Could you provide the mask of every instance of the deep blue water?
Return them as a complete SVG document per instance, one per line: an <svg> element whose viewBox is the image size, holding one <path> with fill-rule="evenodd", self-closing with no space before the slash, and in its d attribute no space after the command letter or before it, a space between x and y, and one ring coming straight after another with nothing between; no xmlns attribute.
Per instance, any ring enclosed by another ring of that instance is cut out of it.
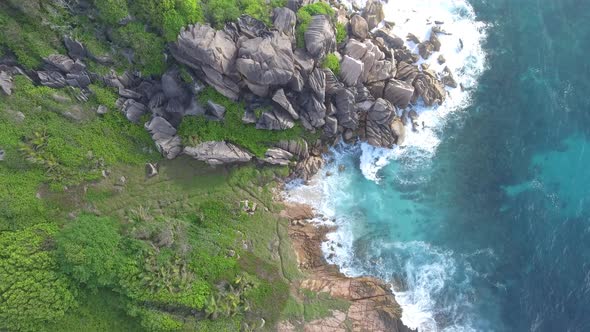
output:
<svg viewBox="0 0 590 332"><path fill-rule="evenodd" d="M343 234L327 247L351 244L345 261L335 259L351 274L373 274L391 281L404 308L404 320L412 322L426 331L590 331L590 64L587 56L590 52L590 0L471 0L479 20L490 23L484 45L487 56L487 69L480 78L471 104L464 112L454 113L440 132L441 143L434 155L424 158L410 153L393 160L378 173L381 180L377 183L367 180L358 168L362 151L357 147L341 147L336 153L336 164L347 164L346 172L324 179L332 182L333 211Z"/></svg>

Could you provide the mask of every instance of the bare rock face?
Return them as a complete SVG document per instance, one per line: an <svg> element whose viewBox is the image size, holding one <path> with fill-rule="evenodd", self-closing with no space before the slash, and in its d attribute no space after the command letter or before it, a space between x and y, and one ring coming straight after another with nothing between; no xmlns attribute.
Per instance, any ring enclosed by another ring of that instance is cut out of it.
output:
<svg viewBox="0 0 590 332"><path fill-rule="evenodd" d="M383 4L378 0L368 0L364 9L362 13L362 17L366 20L368 25L368 29L371 30L375 28L385 17L383 9Z"/></svg>
<svg viewBox="0 0 590 332"><path fill-rule="evenodd" d="M273 130L283 130L292 128L295 124L293 118L285 111L277 109L272 110L263 112L256 124L256 129Z"/></svg>
<svg viewBox="0 0 590 332"><path fill-rule="evenodd" d="M265 152L265 156L262 160L267 163L274 165L286 166L290 164L291 159L294 157L293 154L285 150L278 148L270 148Z"/></svg>
<svg viewBox="0 0 590 332"><path fill-rule="evenodd" d="M260 37L266 35L269 31L265 23L257 19L247 15L241 15L237 21L237 26L240 33L245 36L249 38L253 38Z"/></svg>
<svg viewBox="0 0 590 332"><path fill-rule="evenodd" d="M391 129L391 125L395 116L395 109L393 105L384 99L378 98L372 108L367 114L365 132L365 140L372 145L381 147L390 148L397 142L397 137Z"/></svg>
<svg viewBox="0 0 590 332"><path fill-rule="evenodd" d="M309 157L309 151L307 142L304 140L285 140L278 143L275 145L279 148L289 152L290 153L300 160Z"/></svg>
<svg viewBox="0 0 590 332"><path fill-rule="evenodd" d="M8 73L4 71L0 71L0 90L1 90L7 95L11 95L14 85L13 83L12 76Z"/></svg>
<svg viewBox="0 0 590 332"><path fill-rule="evenodd" d="M354 15L350 20L351 33L361 41L365 40L369 35L369 30L367 22L362 16L358 15Z"/></svg>
<svg viewBox="0 0 590 332"><path fill-rule="evenodd" d="M210 100L209 99L206 106L206 110L205 114L212 118L214 120L223 120L226 111L225 107Z"/></svg>
<svg viewBox="0 0 590 332"><path fill-rule="evenodd" d="M440 105L444 101L446 96L446 92L443 85L436 77L428 71L423 71L418 74L414 81L413 85L415 89L413 98L412 102L414 102L419 98L417 97L422 97L424 101L427 106L431 106L435 104L435 103Z"/></svg>
<svg viewBox="0 0 590 332"><path fill-rule="evenodd" d="M349 56L345 55L341 63L341 75L342 79L347 86L352 86L356 85L364 69L364 63Z"/></svg>
<svg viewBox="0 0 590 332"><path fill-rule="evenodd" d="M145 124L145 127L151 135L159 152L167 159L174 159L182 151L181 138L176 135L177 133L176 129L165 119L161 117L153 117L150 121Z"/></svg>
<svg viewBox="0 0 590 332"><path fill-rule="evenodd" d="M64 77L60 72L56 71L38 71L37 74L42 85L52 88L62 88L68 85Z"/></svg>
<svg viewBox="0 0 590 332"><path fill-rule="evenodd" d="M170 49L173 56L177 61L197 70L203 71L205 75L204 80L218 91L227 97L232 99L237 100L239 92L239 87L229 76L235 74L235 61L238 51L234 41L225 31L217 31L207 25L195 24L182 29L178 37L177 42L172 45Z"/></svg>
<svg viewBox="0 0 590 332"><path fill-rule="evenodd" d="M278 30L291 37L295 35L296 16L295 12L288 8L280 7L273 10L273 26Z"/></svg>
<svg viewBox="0 0 590 332"><path fill-rule="evenodd" d="M389 101L395 106L403 108L407 107L411 100L414 93L414 88L411 84L395 79L391 79L386 83L383 93L383 97Z"/></svg>
<svg viewBox="0 0 590 332"><path fill-rule="evenodd" d="M322 167L324 163L323 158L319 156L315 156L311 155L302 161L298 163L293 173L296 176L306 181L310 180L312 176L316 174Z"/></svg>
<svg viewBox="0 0 590 332"><path fill-rule="evenodd" d="M452 88L456 88L459 86L458 85L451 71L448 66L445 66L445 67L440 75L442 84L443 84Z"/></svg>
<svg viewBox="0 0 590 332"><path fill-rule="evenodd" d="M322 58L327 54L336 49L336 40L334 30L328 18L323 15L316 15L312 17L307 30L305 31L304 36L306 48L310 55L317 58Z"/></svg>
<svg viewBox="0 0 590 332"><path fill-rule="evenodd" d="M145 105L132 99L126 99L122 106L122 109L128 120L134 123L139 123L141 116L145 114L147 110Z"/></svg>
<svg viewBox="0 0 590 332"><path fill-rule="evenodd" d="M212 166L235 163L241 163L250 161L252 158L252 154L232 144L223 141L219 142L215 141L207 141L199 144L193 147L185 147L183 153L198 160L203 161Z"/></svg>
<svg viewBox="0 0 590 332"><path fill-rule="evenodd" d="M283 89L278 89L273 96L272 99L277 104L290 114L293 119L298 120L299 116L287 98L285 94Z"/></svg>
<svg viewBox="0 0 590 332"><path fill-rule="evenodd" d="M263 37L257 37L243 42L240 47L236 64L238 71L245 77L247 81L260 86L274 86L287 84L291 79L295 72L294 63L294 58L291 46L291 41L285 35L275 31L271 35Z"/></svg>
<svg viewBox="0 0 590 332"><path fill-rule="evenodd" d="M87 50L86 49L81 42L78 41L68 36L64 36L64 43L68 51L68 55L74 59L81 59L85 58L88 54Z"/></svg>
<svg viewBox="0 0 590 332"><path fill-rule="evenodd" d="M344 50L345 54L350 57L359 61L363 64L362 72L358 81L364 83L372 83L389 79L395 77L396 71L395 60L386 60L385 55L371 40L367 40L364 42L360 42L354 39L350 39L347 43ZM342 69L342 75L346 75L346 70ZM350 73L346 78L350 79ZM345 78L345 83L350 83L346 80Z"/></svg>
<svg viewBox="0 0 590 332"><path fill-rule="evenodd" d="M226 32L222 31L217 31L207 25L195 24L181 30L178 39L173 48L173 55L178 61L198 70L202 66L208 66L218 72L224 74L228 74L233 65L237 53L237 49L234 42Z"/></svg>
<svg viewBox="0 0 590 332"><path fill-rule="evenodd" d="M345 128L355 130L358 126L358 116L357 111L355 107L355 98L353 93L348 89L342 89L334 96L334 100L336 109L336 117L338 121L338 124Z"/></svg>

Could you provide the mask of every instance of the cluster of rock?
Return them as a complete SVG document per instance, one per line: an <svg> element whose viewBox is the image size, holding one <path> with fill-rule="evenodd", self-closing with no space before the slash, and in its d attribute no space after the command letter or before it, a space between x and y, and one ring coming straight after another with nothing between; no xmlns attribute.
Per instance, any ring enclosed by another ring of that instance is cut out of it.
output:
<svg viewBox="0 0 590 332"><path fill-rule="evenodd" d="M185 115L203 115L213 121L223 121L226 109L212 101L200 106L195 97L204 87L203 81L231 100L242 101L248 106L242 120L261 130L283 130L292 128L298 120L307 130L323 133L320 145L333 144L341 138L348 142L360 139L376 146L389 148L403 143L407 126L417 129L417 113L410 108L420 97L426 105L441 104L446 96L445 86L458 87L449 68L438 74L424 64L416 65L421 56L427 58L442 46L436 34L446 33L437 25L433 28L429 40L421 41L411 33L406 39L418 44L419 54L413 54L404 44L404 40L393 34L388 26L376 28L384 18L382 2L369 0L363 10L351 11L342 6L338 7L336 18L319 15L313 16L304 34L305 49L295 48L296 4L290 2L288 8L275 8L273 14L273 29L245 14L219 31L206 24L191 25L181 31L176 42L169 47L172 57L189 68L194 83L186 83L174 66L159 78L143 78L134 73L98 75L88 71L83 60L92 56L81 43L66 37L64 41L69 55L51 55L46 58L44 67L30 76L40 84L55 88L70 86L86 89L91 83L99 81L118 90L120 98L116 103L131 122L139 123L147 113L150 119L145 125L162 155L171 159L183 153L213 165L251 161L253 154L230 142L202 142L195 146L184 146L176 131ZM295 172L306 179L321 167L321 150L308 151L307 142L282 142L269 149L259 161L286 166L293 160L300 160ZM340 60L340 71L338 75L321 65L324 57L331 52ZM0 89L8 94L12 91L11 72L0 70ZM334 26L337 21L348 28L348 37L337 45ZM100 115L108 110L102 106L97 111ZM260 115L253 109L265 109Z"/></svg>

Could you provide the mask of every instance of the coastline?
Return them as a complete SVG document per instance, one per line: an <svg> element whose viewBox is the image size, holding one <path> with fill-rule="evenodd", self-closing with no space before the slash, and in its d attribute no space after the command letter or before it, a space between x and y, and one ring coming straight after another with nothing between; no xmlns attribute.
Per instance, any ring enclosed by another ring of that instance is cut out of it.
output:
<svg viewBox="0 0 590 332"><path fill-rule="evenodd" d="M295 326L289 321L279 322L277 329L281 332L295 331L302 327L304 331L380 331L407 332L416 331L405 326L401 320L401 306L395 301L395 296L387 283L371 276L349 277L340 272L338 266L328 263L321 248L323 242L327 240L326 235L336 230L336 227L316 224L310 221L317 215L311 206L299 203L287 202L278 197L274 199L282 205L283 209L279 215L289 221L288 232L297 261L299 269L304 273L306 277L291 283L292 289L303 289L319 293L328 293L331 297L351 302L350 306L347 311L332 310L331 316L305 323L301 326Z"/></svg>

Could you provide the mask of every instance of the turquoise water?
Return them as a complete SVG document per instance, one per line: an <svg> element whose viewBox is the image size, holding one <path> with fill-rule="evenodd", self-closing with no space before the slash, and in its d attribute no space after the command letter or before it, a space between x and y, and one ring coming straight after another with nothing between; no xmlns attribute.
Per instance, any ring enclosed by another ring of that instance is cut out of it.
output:
<svg viewBox="0 0 590 332"><path fill-rule="evenodd" d="M320 175L310 187L293 193L299 197L316 197L309 193L318 189L325 199L315 206L339 225L339 231L331 236L324 249L330 259L350 275L371 274L390 281L404 310L403 322L424 331L590 331L590 128L590 65L586 59L590 48L590 1L558 0L471 0L478 21L486 23L486 36L482 44L486 57L486 70L477 77L478 84L471 93L470 105L461 111L449 112L434 132L439 141L432 152L417 143L390 155L360 146L339 146L330 156L334 161L325 168L334 175ZM372 168L374 176L367 176L367 168ZM339 165L346 166L344 171L338 172Z"/></svg>

